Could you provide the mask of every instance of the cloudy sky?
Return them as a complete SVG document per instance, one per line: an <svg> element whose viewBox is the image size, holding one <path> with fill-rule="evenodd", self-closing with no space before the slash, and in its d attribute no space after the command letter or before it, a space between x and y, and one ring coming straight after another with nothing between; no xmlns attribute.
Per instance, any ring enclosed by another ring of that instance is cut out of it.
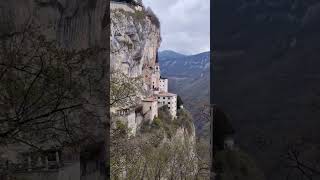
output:
<svg viewBox="0 0 320 180"><path fill-rule="evenodd" d="M161 23L161 31L162 41L161 45L160 50L173 50L180 53L191 55L210 50L210 0L143 0L146 7L151 7L152 9L159 18Z"/></svg>

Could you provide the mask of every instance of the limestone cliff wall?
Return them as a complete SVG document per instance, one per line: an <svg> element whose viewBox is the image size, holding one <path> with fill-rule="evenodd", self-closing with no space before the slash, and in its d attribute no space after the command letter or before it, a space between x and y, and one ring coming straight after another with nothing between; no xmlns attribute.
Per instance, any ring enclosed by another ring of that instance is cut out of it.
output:
<svg viewBox="0 0 320 180"><path fill-rule="evenodd" d="M8 31L18 31L24 28L30 22L40 25L43 33L44 32L51 38L59 41L63 46L71 48L85 48L99 44L103 44L108 36L107 35L107 19L108 15L107 8L107 0L11 0L9 1L0 1L0 12L1 32Z"/></svg>
<svg viewBox="0 0 320 180"><path fill-rule="evenodd" d="M123 72L126 73L131 77L135 77L142 76L147 87L151 85L151 73L155 63L156 58L156 54L160 45L161 40L160 33L160 28L155 25L150 19L147 14L144 10L137 10L133 7L123 4L118 4L114 2L111 2L111 13L110 11L111 23L110 45L111 51L110 57L111 61L111 67L115 69L119 69Z"/></svg>
<svg viewBox="0 0 320 180"><path fill-rule="evenodd" d="M60 45L68 49L75 49L79 50L98 46L105 47L109 44L109 28L108 21L109 17L108 4L109 2L105 0L4 0L0 2L0 38L10 36L16 32L21 32L31 27L37 29L37 33L44 35L51 40L55 41ZM84 107L91 111L89 112L100 114L90 119L91 124L86 127L88 131L93 129L95 134L101 133L97 141L105 141L104 135L104 131L98 131L97 127L101 127L99 123L106 120L105 115L106 110L105 101L106 76L107 72L106 66L109 55L109 51L106 50L84 63L87 69L94 69L90 75L90 80L99 78L99 81L91 81L93 85L89 95L88 86L82 89L83 96L87 101L89 105ZM28 179L39 179L43 180L45 175L47 179L67 179L71 180L81 178L74 175L76 173L80 177L80 167L79 162L74 162L76 166L62 168L59 172L44 173L40 172L36 174L32 173L22 174L22 177L31 177ZM82 116L79 121L90 118ZM8 151L17 152L9 146ZM89 78L80 79L87 82ZM18 150L25 151L20 146ZM96 106L91 106L93 104Z"/></svg>
<svg viewBox="0 0 320 180"><path fill-rule="evenodd" d="M104 48L106 49L98 54L96 58L91 59L87 62L86 66L96 69L94 76L101 78L99 84L95 84L94 86L96 92L106 88L106 79L108 72L107 63L109 63L109 52L108 48L109 38L109 5L107 0L11 0L9 1L0 1L0 37L17 32L23 32L31 28L35 32L43 35L50 40L57 42L61 47L78 50L97 47ZM105 104L101 100L105 98L105 94L100 93L98 98L85 93L86 98L90 98L93 104L97 104L97 100L100 104ZM105 114L105 108L101 108L100 110L101 115Z"/></svg>

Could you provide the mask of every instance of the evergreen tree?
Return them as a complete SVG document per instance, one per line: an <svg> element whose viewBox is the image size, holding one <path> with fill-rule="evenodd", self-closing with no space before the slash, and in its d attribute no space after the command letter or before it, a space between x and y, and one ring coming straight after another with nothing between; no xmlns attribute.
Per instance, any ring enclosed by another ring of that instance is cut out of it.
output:
<svg viewBox="0 0 320 180"><path fill-rule="evenodd" d="M221 108L217 107L216 108L214 114L213 136L214 136L214 145L217 149L218 150L222 150L224 147L224 140L227 136L232 135L233 135L235 131L231 124L229 119L225 112L223 112Z"/></svg>
<svg viewBox="0 0 320 180"><path fill-rule="evenodd" d="M180 108L180 106L183 105L183 102L180 96L178 94L177 99L177 106L179 110Z"/></svg>

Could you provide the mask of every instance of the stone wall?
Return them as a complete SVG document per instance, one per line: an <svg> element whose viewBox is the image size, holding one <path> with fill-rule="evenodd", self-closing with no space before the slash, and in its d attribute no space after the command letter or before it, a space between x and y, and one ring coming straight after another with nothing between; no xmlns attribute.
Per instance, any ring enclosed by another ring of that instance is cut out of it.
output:
<svg viewBox="0 0 320 180"><path fill-rule="evenodd" d="M0 1L0 13L4 15L0 18L2 22L7 24L10 26L8 30L21 30L27 24L31 22L41 25L42 31L43 32L50 37L59 41L63 46L67 47L80 49L81 48L86 48L98 44L103 43L103 30L106 25L103 21L107 16L106 11L107 1L103 0L58 0L12 0L8 1Z"/></svg>

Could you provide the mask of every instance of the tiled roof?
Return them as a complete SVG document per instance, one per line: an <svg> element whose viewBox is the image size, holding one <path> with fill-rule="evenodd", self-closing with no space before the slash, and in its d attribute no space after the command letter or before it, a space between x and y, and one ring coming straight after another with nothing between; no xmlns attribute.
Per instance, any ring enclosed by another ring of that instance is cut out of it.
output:
<svg viewBox="0 0 320 180"><path fill-rule="evenodd" d="M164 97L173 96L177 96L177 94L170 93L166 92L159 92L158 96Z"/></svg>
<svg viewBox="0 0 320 180"><path fill-rule="evenodd" d="M144 102L153 102L158 100L154 97L149 97L142 100Z"/></svg>

